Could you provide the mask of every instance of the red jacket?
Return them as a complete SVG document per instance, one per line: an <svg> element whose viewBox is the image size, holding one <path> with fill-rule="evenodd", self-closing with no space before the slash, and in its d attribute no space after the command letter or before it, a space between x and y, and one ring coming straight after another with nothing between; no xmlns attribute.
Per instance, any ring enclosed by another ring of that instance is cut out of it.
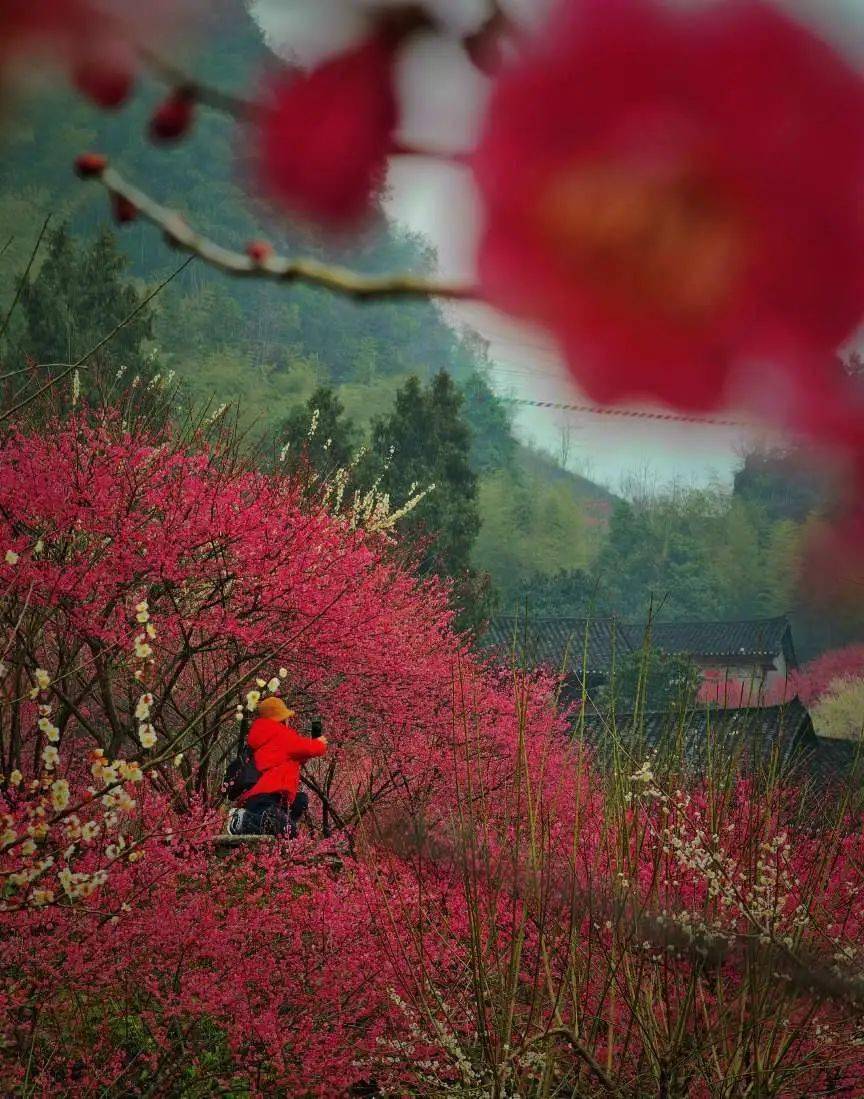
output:
<svg viewBox="0 0 864 1099"><path fill-rule="evenodd" d="M324 755L327 746L322 740L300 736L296 730L284 724L268 718L257 718L250 728L247 741L253 753L255 765L261 776L257 783L243 795L242 801L254 795L269 793L281 793L290 801L294 799L298 791L301 765L309 759Z"/></svg>

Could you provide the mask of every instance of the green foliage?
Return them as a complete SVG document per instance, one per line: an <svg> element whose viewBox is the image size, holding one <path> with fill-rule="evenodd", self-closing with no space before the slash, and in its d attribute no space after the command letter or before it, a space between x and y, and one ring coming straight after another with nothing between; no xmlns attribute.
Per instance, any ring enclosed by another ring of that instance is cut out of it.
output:
<svg viewBox="0 0 864 1099"><path fill-rule="evenodd" d="M358 433L352 421L345 417L344 406L331 387L319 386L304 406L300 406L286 419L278 433L279 442L286 447L284 462L288 469L310 467L325 477L349 465L357 449Z"/></svg>
<svg viewBox="0 0 864 1099"><path fill-rule="evenodd" d="M582 617L587 618L603 616L604 610L599 602L600 594L597 584L586 569L561 570L553 573L536 572L518 584L511 600L512 606L505 607L508 612L527 613L529 622L532 618L557 617Z"/></svg>
<svg viewBox="0 0 864 1099"><path fill-rule="evenodd" d="M734 496L760 507L766 519L773 521L791 520L800 523L811 513L821 510L829 495L829 486L826 478L801 451L778 448L756 448L746 453L743 465L734 476Z"/></svg>
<svg viewBox="0 0 864 1099"><path fill-rule="evenodd" d="M472 430L471 465L475 472L480 473L512 469L517 454L517 446L512 427L512 413L508 407L495 393L485 372L474 370L465 381L463 387L465 417Z"/></svg>
<svg viewBox="0 0 864 1099"><path fill-rule="evenodd" d="M815 730L818 735L835 739L858 740L864 739L864 679L844 676L832 682L828 690L811 710Z"/></svg>
<svg viewBox="0 0 864 1099"><path fill-rule="evenodd" d="M563 570L584 569L592 559L594 538L566 482L549 482L523 472L518 475L503 470L487 474L480 483L480 507L483 523L474 552L474 564L493 575L505 602L511 603L527 575L554 574Z"/></svg>
<svg viewBox="0 0 864 1099"><path fill-rule="evenodd" d="M45 258L37 275L29 279L23 288L16 317L15 348L11 357L20 362L29 357L42 364L75 362L134 311L145 295L128 277L128 260L117 248L116 237L104 229L88 247L77 245L64 225L50 234ZM152 332L152 313L146 307L119 330L108 345L94 357L93 365L115 362L137 373L144 365L143 345Z"/></svg>
<svg viewBox="0 0 864 1099"><path fill-rule="evenodd" d="M436 486L406 517L400 527L418 543L426 543L421 555L422 570L455 577L469 569L473 544L480 526L477 498L477 478L470 465L471 432L462 414L462 395L450 376L442 371L424 388L416 377L411 377L396 394L395 407L389 416L376 420L372 428L369 459L365 467L369 479L380 478L381 489L399 505L421 490Z"/></svg>
<svg viewBox="0 0 864 1099"><path fill-rule="evenodd" d="M644 709L664 711L671 710L682 710L694 703L699 685L699 672L690 658L679 654L670 654L649 645L637 651L626 654L619 659L609 682L596 693L595 702L600 708L614 708L620 713L629 713Z"/></svg>
<svg viewBox="0 0 864 1099"><path fill-rule="evenodd" d="M662 495L654 495L631 502L619 501L613 510L606 542L598 558L597 575L606 602L624 617L644 620L650 603L662 604L664 617L671 619L753 618L786 612L793 602L801 531L790 521L773 525L755 506L719 490L675 491Z"/></svg>
<svg viewBox="0 0 864 1099"><path fill-rule="evenodd" d="M610 602L626 616L638 619L643 616L651 599L674 601L674 610L682 617L698 617L706 603L716 602L707 550L699 525L707 518L703 508L695 508L688 498L671 501L655 500L650 507L621 501L616 505L610 522L608 538L598 561L598 572L610 595Z"/></svg>

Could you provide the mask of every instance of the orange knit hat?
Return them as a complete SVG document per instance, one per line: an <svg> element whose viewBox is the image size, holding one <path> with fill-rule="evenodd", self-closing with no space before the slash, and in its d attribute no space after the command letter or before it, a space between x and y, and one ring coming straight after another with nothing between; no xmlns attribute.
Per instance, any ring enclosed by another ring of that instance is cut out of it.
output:
<svg viewBox="0 0 864 1099"><path fill-rule="evenodd" d="M257 707L257 715L262 718L272 719L278 721L284 721L293 716L295 712L288 708L281 698L274 696L270 696L260 701Z"/></svg>

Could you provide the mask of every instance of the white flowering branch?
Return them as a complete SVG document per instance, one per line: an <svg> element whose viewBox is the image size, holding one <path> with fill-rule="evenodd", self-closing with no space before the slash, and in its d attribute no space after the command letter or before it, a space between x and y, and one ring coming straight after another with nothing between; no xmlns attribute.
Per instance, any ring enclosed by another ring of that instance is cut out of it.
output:
<svg viewBox="0 0 864 1099"><path fill-rule="evenodd" d="M194 230L180 213L161 205L144 192L130 183L115 168L106 167L86 173L87 177L99 180L116 202L121 202L161 229L171 245L189 253L221 271L240 277L267 278L283 282L302 282L361 300L388 297L438 297L450 299L472 299L477 297L476 289L466 284L445 282L405 273L366 275L341 266L328 264L309 257L285 257L270 253L256 257L229 249Z"/></svg>

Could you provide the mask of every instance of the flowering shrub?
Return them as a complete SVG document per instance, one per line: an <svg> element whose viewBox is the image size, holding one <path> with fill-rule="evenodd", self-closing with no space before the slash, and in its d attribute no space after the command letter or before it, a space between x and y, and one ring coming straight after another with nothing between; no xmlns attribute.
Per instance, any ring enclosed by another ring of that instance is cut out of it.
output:
<svg viewBox="0 0 864 1099"><path fill-rule="evenodd" d="M829 688L812 709L814 727L819 735L827 737L858 741L864 738L864 679L841 677L832 681Z"/></svg>
<svg viewBox="0 0 864 1099"><path fill-rule="evenodd" d="M488 682L450 627L444 589L420 581L391 561L391 535L378 507L360 500L342 515L327 510L320 499L332 501L332 485L311 501L298 480L248 471L220 443L195 453L166 432L157 437L126 428L118 419L83 412L64 423L54 422L44 436L12 433L0 449L0 577L5 644L0 732L4 773L17 791L24 771L41 794L32 805L14 796L7 830L11 857L36 818L49 821L46 803L63 787L75 808L99 796L113 823L118 809L132 809L128 784L149 770L161 788L185 800L195 792L209 803L218 798L224 759L235 748L239 720L266 693L287 693L301 716L323 715L334 751L307 773L325 828L353 825L366 813L407 797L435 812L450 795L442 775L453 768L454 730L463 717L453 698L453 672L457 667L473 700L470 727L461 741L482 742L491 770L511 759L518 717L510 700ZM528 725L549 718L540 707ZM69 847L64 823L58 850ZM13 884L24 870L10 866Z"/></svg>
<svg viewBox="0 0 864 1099"><path fill-rule="evenodd" d="M397 1094L535 1094L551 1079L566 1095L655 1090L663 1084L706 1097L730 1080L743 1087L753 1072L778 1095L859 1086L859 895L864 887L860 830L844 806L822 808L818 835L796 792L756 788L719 774L685 791L666 762L621 758L602 776L553 703L554 681L483 668L452 632L441 587L418 582L391 558L391 535L364 528L355 509L331 512L306 484L249 470L219 439L194 449L170 431L155 433L81 410L43 435L13 431L0 449L0 575L4 631L0 856L3 1013L0 1063L11 1088L82 1094L251 1092L332 1095L356 1085ZM237 713L276 691L325 719L333 752L306 775L317 799L315 830L289 848L217 849L219 758L234 746Z"/></svg>
<svg viewBox="0 0 864 1099"><path fill-rule="evenodd" d="M535 729L535 738L488 787L480 765L451 773L451 813L425 834L410 811L389 823L366 818L357 858L328 866L326 841L215 856L207 834L214 821L197 802L181 813L148 784L142 788L140 821L160 821L160 832L142 839L143 859L118 863L106 886L93 895L0 916L4 934L3 1078L12 1084L74 1094L243 1090L256 1094L336 1095L364 1082L390 1094L536 1094L550 1074L566 1094L650 1093L666 1080L681 1094L709 1097L724 1087L746 1087L752 1073L777 1095L860 1087L860 957L861 831L828 826L816 836L794 830L787 794L711 783L688 792L673 787L656 763L623 769L605 790L582 753Z"/></svg>
<svg viewBox="0 0 864 1099"><path fill-rule="evenodd" d="M201 788L207 788L208 759L224 738L250 687L292 690L302 710L326 712L333 730L342 729L346 752L356 740L355 725L363 719L366 738L397 728L406 744L417 729L405 692L424 693L424 683L460 651L459 641L448 633L444 594L390 565L385 539L334 517L319 506L306 507L298 483L241 469L217 449L195 454L164 438L130 435L117 420L81 417L38 437L13 433L0 450L0 539L6 550L0 566L11 646L4 686L21 719L5 756L14 763L22 750L21 735L34 716L26 709L36 667L48 669L46 690L59 708L59 744L69 736L88 740L114 757L121 748L154 748L163 757L193 746L202 760ZM289 682L273 681L274 669L285 666ZM431 650L429 639L440 635L443 652Z"/></svg>
<svg viewBox="0 0 864 1099"><path fill-rule="evenodd" d="M864 645L850 645L823 654L792 672L790 676L790 690L799 696L806 705L815 704L828 690L834 681L845 678L858 678L864 675Z"/></svg>

